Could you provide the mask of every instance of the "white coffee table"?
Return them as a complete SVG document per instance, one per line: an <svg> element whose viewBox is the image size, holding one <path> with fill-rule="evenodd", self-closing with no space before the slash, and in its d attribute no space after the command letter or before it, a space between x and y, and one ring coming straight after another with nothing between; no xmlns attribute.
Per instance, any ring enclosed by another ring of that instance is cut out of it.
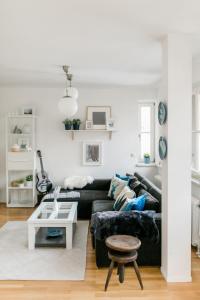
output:
<svg viewBox="0 0 200 300"><path fill-rule="evenodd" d="M35 249L35 237L38 230L43 227L59 227L66 228L66 249L72 249L73 231L73 223L77 223L77 210L78 202L58 202L58 211L54 210L54 202L42 202L37 209L36 209L28 220L28 246L30 250Z"/></svg>

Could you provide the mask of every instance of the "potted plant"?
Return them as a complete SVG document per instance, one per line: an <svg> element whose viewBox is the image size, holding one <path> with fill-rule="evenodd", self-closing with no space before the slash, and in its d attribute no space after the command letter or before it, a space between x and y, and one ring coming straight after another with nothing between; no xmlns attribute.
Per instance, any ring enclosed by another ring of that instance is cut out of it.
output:
<svg viewBox="0 0 200 300"><path fill-rule="evenodd" d="M63 123L65 126L65 130L71 130L72 126L72 121L68 119L65 119L63 122Z"/></svg>
<svg viewBox="0 0 200 300"><path fill-rule="evenodd" d="M148 153L144 153L144 162L145 164L149 164L150 162L150 154Z"/></svg>
<svg viewBox="0 0 200 300"><path fill-rule="evenodd" d="M79 119L73 119L73 129L75 130L79 130L80 128L81 120Z"/></svg>
<svg viewBox="0 0 200 300"><path fill-rule="evenodd" d="M24 186L24 179L20 179L17 181L18 185L19 188L23 188Z"/></svg>
<svg viewBox="0 0 200 300"><path fill-rule="evenodd" d="M32 187L33 185L33 175L30 175L26 176L26 187Z"/></svg>

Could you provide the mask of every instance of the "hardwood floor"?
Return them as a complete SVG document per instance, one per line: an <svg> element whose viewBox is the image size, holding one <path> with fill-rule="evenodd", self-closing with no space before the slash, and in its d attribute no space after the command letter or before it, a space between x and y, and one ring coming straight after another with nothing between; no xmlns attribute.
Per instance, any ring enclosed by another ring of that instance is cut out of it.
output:
<svg viewBox="0 0 200 300"><path fill-rule="evenodd" d="M112 299L118 300L124 299L128 300L132 299L139 300L145 299L146 300L195 300L200 299L200 259L196 257L194 250L192 253L192 271L193 283L167 284L161 275L159 268L151 267L144 267L140 268L141 275L143 280L144 290L141 291L133 269L129 268L126 268L125 277L125 281L123 284L119 284L116 274L116 269L113 274L107 292L103 291L106 276L107 274L107 269L96 269L94 252L91 246L90 236L89 234L87 249L87 264L85 281L0 281L0 300L72 300L88 300L99 299L97 300ZM32 209L11 208L7 209L4 205L0 204L0 226L1 226L10 220L26 220L32 212Z"/></svg>

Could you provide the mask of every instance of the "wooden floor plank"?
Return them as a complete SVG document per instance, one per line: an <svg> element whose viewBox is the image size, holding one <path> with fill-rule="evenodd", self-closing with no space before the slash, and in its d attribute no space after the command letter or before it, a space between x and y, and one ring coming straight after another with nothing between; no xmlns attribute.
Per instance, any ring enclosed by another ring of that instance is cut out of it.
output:
<svg viewBox="0 0 200 300"><path fill-rule="evenodd" d="M192 271L193 283L174 283L168 284L163 278L160 272L160 269L156 267L140 267L140 270L145 290L141 291L139 285L132 268L126 268L125 281L122 285L118 282L116 274L116 269L113 273L107 292L104 292L104 284L107 273L107 269L96 269L94 252L91 246L90 234L88 237L87 252L87 263L85 281L0 281L0 300L85 300L110 300L123 300L121 299L130 300L195 300L200 299L200 259L196 257L194 249L192 252ZM6 208L4 204L0 204L0 226L2 226L8 221L21 220L19 221L27 220L33 210L28 208Z"/></svg>

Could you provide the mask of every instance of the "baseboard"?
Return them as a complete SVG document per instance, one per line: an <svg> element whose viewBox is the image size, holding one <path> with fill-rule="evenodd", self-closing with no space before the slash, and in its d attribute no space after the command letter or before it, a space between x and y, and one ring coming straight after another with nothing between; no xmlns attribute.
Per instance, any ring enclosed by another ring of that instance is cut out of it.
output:
<svg viewBox="0 0 200 300"><path fill-rule="evenodd" d="M183 275L177 276L169 276L164 272L162 266L160 269L163 276L166 281L170 283L171 281L171 283L174 282L192 282L192 277L191 275L187 276L181 276Z"/></svg>

